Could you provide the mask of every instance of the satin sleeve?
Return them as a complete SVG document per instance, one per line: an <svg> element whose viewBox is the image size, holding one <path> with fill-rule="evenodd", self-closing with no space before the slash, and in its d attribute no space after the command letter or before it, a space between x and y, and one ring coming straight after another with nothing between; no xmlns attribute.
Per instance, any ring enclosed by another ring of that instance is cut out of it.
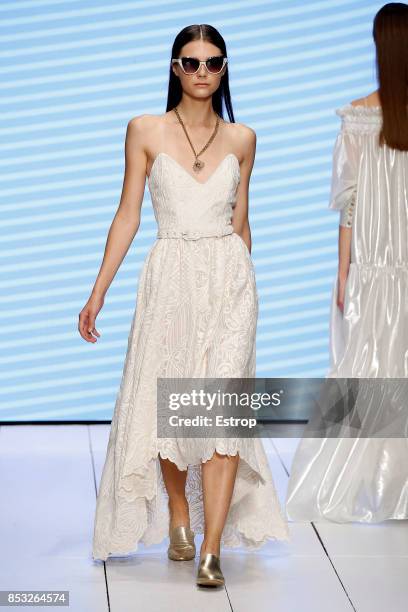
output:
<svg viewBox="0 0 408 612"><path fill-rule="evenodd" d="M347 227L352 227L357 191L358 157L358 149L357 134L346 131L343 125L336 138L333 151L332 170L330 198L329 205L329 209L340 211L340 217L339 221L340 225Z"/></svg>

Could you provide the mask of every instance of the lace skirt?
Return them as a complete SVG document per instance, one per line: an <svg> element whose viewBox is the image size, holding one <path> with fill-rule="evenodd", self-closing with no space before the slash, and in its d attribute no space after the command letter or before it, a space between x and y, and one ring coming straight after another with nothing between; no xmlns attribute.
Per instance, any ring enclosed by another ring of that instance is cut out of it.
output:
<svg viewBox="0 0 408 612"><path fill-rule="evenodd" d="M167 498L158 455L174 462L180 470L187 470L186 495L190 509L190 523L194 533L204 533L204 522L201 465L212 457L214 452L240 456L232 499L221 542L225 546L257 549L269 539L289 540L289 531L276 491L262 440L258 438L157 438L157 377L224 377L235 378L255 376L255 341L258 310L258 300L253 263L246 245L238 235L234 233L220 238L204 238L193 241L160 239L155 242L144 263L139 279L136 308L131 328L120 387L115 404L105 462L100 483L96 506L93 546L93 558L105 560L108 556L136 552L139 541L146 546L159 543L168 536L169 518Z"/></svg>

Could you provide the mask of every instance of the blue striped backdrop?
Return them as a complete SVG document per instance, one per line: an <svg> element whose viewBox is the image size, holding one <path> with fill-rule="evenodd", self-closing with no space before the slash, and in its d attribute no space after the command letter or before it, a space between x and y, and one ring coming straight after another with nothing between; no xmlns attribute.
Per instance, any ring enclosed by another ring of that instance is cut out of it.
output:
<svg viewBox="0 0 408 612"><path fill-rule="evenodd" d="M371 35L373 17L382 4L367 0L284 1L263 0L215 2L158 1L144 2L25 0L0 3L1 79L1 185L0 420L79 420L111 418L120 379L142 262L154 239L156 228L147 188L142 209L142 225L106 297L105 305L96 323L103 335L96 345L84 343L77 331L77 317L89 294L100 265L107 233L119 200L124 168L123 148L128 119L143 113L161 114L165 111L170 47L178 31L189 23L210 23L219 29L227 41L232 98L236 120L251 126L258 134L258 150L250 188L250 219L260 304L257 345L257 376L324 376L328 366L328 323L330 295L337 262L338 214L327 209L333 145L340 122L333 109L376 88L374 47Z"/></svg>

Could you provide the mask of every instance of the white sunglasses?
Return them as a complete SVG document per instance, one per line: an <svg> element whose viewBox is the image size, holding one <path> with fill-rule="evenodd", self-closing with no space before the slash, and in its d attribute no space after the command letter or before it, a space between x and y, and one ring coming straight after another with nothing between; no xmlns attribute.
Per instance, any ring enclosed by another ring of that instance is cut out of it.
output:
<svg viewBox="0 0 408 612"><path fill-rule="evenodd" d="M220 73L228 61L227 57L222 55L220 56L213 56L209 57L205 60L200 60L197 58L192 57L172 58L171 60L172 64L178 63L185 74L193 75L199 71L201 64L204 64L207 70L211 74L216 74Z"/></svg>

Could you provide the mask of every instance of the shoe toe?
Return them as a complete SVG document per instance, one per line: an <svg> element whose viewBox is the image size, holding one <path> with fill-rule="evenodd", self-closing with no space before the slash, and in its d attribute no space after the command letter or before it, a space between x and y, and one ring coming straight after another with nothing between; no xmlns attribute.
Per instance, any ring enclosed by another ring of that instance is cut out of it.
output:
<svg viewBox="0 0 408 612"><path fill-rule="evenodd" d="M201 557L197 573L197 578L196 583L200 586L223 586L225 581L220 566L220 558L216 555L211 553L207 553Z"/></svg>

